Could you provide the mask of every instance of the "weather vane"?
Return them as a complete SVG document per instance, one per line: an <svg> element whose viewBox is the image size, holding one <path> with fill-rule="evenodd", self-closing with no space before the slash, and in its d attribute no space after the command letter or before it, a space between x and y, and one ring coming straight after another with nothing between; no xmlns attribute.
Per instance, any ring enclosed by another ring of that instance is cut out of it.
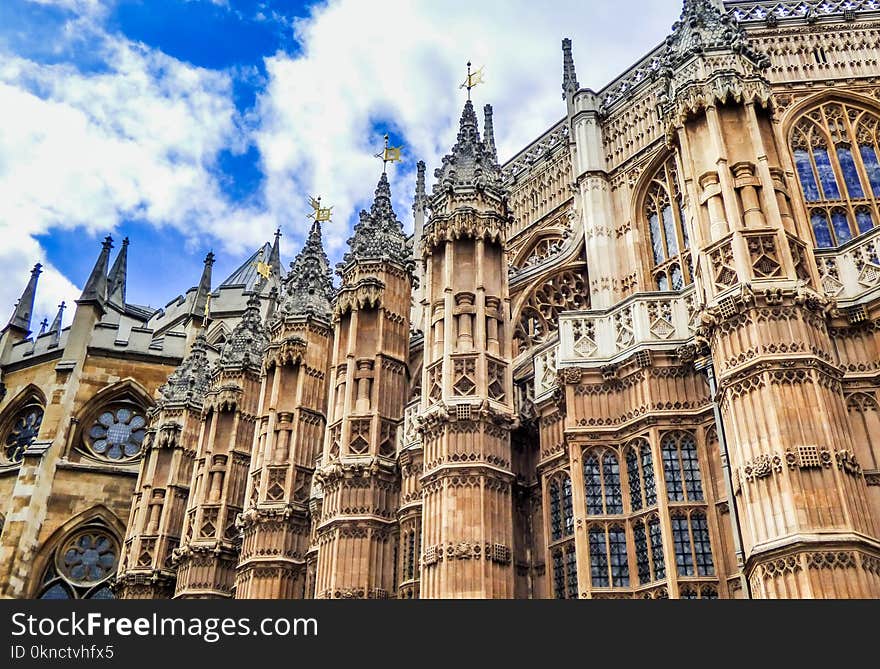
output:
<svg viewBox="0 0 880 669"><path fill-rule="evenodd" d="M403 146L393 147L389 147L389 136L386 132L384 136L384 150L380 153L375 155L375 157L381 158L383 162L383 173L386 172L388 163L401 162L402 160L401 153Z"/></svg>
<svg viewBox="0 0 880 669"><path fill-rule="evenodd" d="M321 206L321 195L316 198L312 197L309 198L309 203L313 210L313 212L307 217L314 219L315 222L329 222L331 218L333 206L325 208Z"/></svg>
<svg viewBox="0 0 880 669"><path fill-rule="evenodd" d="M262 247L257 256L257 260L253 263L252 263L256 270L257 274L267 280L268 280L271 274L271 266L263 260L264 250Z"/></svg>
<svg viewBox="0 0 880 669"><path fill-rule="evenodd" d="M460 84L460 88L466 88L469 101L471 98L471 89L475 86L481 83L484 83L483 74L484 67L481 66L478 70L472 72L471 69L472 64L469 60L467 63L467 77L464 83Z"/></svg>

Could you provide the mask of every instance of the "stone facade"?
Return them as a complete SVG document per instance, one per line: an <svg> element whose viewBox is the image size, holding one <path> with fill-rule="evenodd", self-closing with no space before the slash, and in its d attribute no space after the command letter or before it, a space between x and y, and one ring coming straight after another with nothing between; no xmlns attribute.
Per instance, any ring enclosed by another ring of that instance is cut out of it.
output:
<svg viewBox="0 0 880 669"><path fill-rule="evenodd" d="M666 42L599 92L580 87L569 39L562 42L562 118L506 163L498 163L490 105L480 125L471 100L463 106L458 137L427 191L425 166L419 163L412 237L404 235L383 173L370 210L361 213L334 288L318 222L288 272L281 269L278 235L212 291L210 255L198 285L159 311L125 303L128 241L110 266L111 240L106 240L67 329L58 318L29 333L40 268L35 268L0 340L0 595L7 597L466 598L835 598L880 597L880 84L876 73L880 12L876 2L780 2L687 0Z"/></svg>

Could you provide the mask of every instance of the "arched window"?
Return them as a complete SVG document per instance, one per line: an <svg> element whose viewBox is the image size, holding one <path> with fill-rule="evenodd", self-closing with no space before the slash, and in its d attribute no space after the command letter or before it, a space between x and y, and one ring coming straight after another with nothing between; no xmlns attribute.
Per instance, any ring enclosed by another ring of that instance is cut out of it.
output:
<svg viewBox="0 0 880 669"><path fill-rule="evenodd" d="M827 102L805 114L792 130L791 147L803 194L807 204L817 247L823 248L839 246L875 227L879 222L877 197L880 197L880 146L878 142L878 128L880 121L878 115L849 103Z"/></svg>
<svg viewBox="0 0 880 669"><path fill-rule="evenodd" d="M693 273L689 248L690 244L684 211L682 194L678 181L678 177L674 157L670 157L655 173L649 185L643 202L642 211L650 236L653 273L655 284L659 291L680 290L692 282Z"/></svg>
<svg viewBox="0 0 880 669"><path fill-rule="evenodd" d="M703 495L700 470L695 440L694 436L687 432L673 432L664 436L661 442L661 450L668 500L674 502L703 502Z"/></svg>
<svg viewBox="0 0 880 669"><path fill-rule="evenodd" d="M30 444L36 440L42 423L44 412L43 406L35 399L31 399L12 413L11 417L2 428L2 457L0 457L0 465L20 463L24 452Z"/></svg>
<svg viewBox="0 0 880 669"><path fill-rule="evenodd" d="M674 511L671 518L673 539L676 558L677 571L679 576L714 576L714 567L706 515L702 510L693 510L688 513L683 511Z"/></svg>
<svg viewBox="0 0 880 669"><path fill-rule="evenodd" d="M552 478L549 484L550 512L551 524L551 541L557 541L572 536L574 532L574 524L571 480L567 474L563 473Z"/></svg>
<svg viewBox="0 0 880 669"><path fill-rule="evenodd" d="M656 504L656 490L650 446L646 441L640 440L627 447L626 456L627 476L631 508L635 511Z"/></svg>
<svg viewBox="0 0 880 669"><path fill-rule="evenodd" d="M629 587L629 582L626 531L621 525L612 525L607 527L600 525L593 525L588 531L588 543L590 558L591 585L595 588L616 587Z"/></svg>
<svg viewBox="0 0 880 669"><path fill-rule="evenodd" d="M49 563L44 572L38 599L113 599L114 595L109 587L109 581L116 571L120 552L118 541L112 532L101 523L93 523L77 529L60 542L50 558Z"/></svg>
<svg viewBox="0 0 880 669"><path fill-rule="evenodd" d="M617 454L610 450L595 451L585 455L583 465L586 505L588 515L617 515L623 513L623 509L620 478L620 470Z"/></svg>
<svg viewBox="0 0 880 669"><path fill-rule="evenodd" d="M535 287L527 302L522 308L514 336L520 352L546 341L548 337L557 331L559 324L559 315L564 311L572 311L589 309L590 305L589 289L587 284L585 268L569 268L549 277L542 283Z"/></svg>
<svg viewBox="0 0 880 669"><path fill-rule="evenodd" d="M633 524L633 529L636 551L637 570L640 585L645 585L652 582L664 579L666 575L659 516L653 515L646 518L639 519Z"/></svg>

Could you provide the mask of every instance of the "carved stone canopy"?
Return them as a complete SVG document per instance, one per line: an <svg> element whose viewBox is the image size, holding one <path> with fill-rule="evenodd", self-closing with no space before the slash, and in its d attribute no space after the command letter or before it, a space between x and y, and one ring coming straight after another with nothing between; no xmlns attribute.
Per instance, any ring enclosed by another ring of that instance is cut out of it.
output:
<svg viewBox="0 0 880 669"><path fill-rule="evenodd" d="M275 320L290 316L314 316L328 320L331 312L331 303L334 293L332 282L332 271L326 254L323 248L320 223L315 221L303 248L291 264L289 272L283 283L281 299L273 316Z"/></svg>
<svg viewBox="0 0 880 669"><path fill-rule="evenodd" d="M222 349L219 363L221 368L234 367L250 368L257 371L261 369L263 352L268 342L267 335L260 312L260 297L255 291L248 300L246 309L241 319L232 332Z"/></svg>
<svg viewBox="0 0 880 669"><path fill-rule="evenodd" d="M170 403L179 403L190 402L200 405L210 384L210 366L206 353L207 341L204 332L200 332L194 340L191 351L169 377L165 385L159 388L161 398L159 402L160 406Z"/></svg>
<svg viewBox="0 0 880 669"><path fill-rule="evenodd" d="M412 264L411 250L401 222L397 217L392 206L390 187L386 174L383 173L378 183L370 211L360 211L359 221L354 227L354 235L348 240L349 250L343 257L343 262L338 269L342 269L353 263L371 259L387 259L409 268Z"/></svg>
<svg viewBox="0 0 880 669"><path fill-rule="evenodd" d="M442 165L435 172L436 183L433 188L432 200L450 189L465 187L494 190L501 194L503 190L501 170L494 149L494 143L490 145L480 139L477 117L471 101L469 99L465 104L460 121L460 125L457 140L450 153L442 158ZM491 113L487 113L487 119L491 119Z"/></svg>

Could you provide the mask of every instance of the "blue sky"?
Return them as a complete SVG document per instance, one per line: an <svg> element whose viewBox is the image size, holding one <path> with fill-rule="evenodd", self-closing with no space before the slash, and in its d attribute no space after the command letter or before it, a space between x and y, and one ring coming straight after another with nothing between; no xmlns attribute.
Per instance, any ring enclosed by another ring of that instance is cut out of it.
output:
<svg viewBox="0 0 880 669"><path fill-rule="evenodd" d="M679 12L680 0L640 0L629 3L638 12L622 12L620 0L561 0L548 4L522 1L334 0L323 2L208 0L3 0L0 4L0 105L5 115L0 134L0 312L11 309L35 261L45 264L34 322L51 315L58 301L75 299L106 234L130 238L128 300L160 307L197 281L206 252L216 252L215 285L280 226L284 264L292 260L308 228L308 196L320 194L336 208L325 239L332 260L339 260L358 210L368 206L382 166L374 155L387 131L404 148L404 162L390 169L396 210L409 228L415 161L426 160L430 176L453 141L464 94L458 89L468 59L485 66L486 84L473 91L476 104L494 103L496 135L503 160L562 117L560 38L572 37L580 84L599 89L664 38Z"/></svg>

